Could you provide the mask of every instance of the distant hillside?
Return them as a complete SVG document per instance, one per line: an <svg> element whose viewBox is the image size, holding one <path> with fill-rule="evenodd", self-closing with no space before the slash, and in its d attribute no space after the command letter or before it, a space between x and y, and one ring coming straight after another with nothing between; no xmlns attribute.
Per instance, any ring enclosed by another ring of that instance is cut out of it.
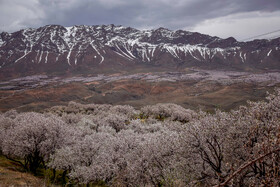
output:
<svg viewBox="0 0 280 187"><path fill-rule="evenodd" d="M39 73L59 73L63 74L75 72L85 74L93 73L116 72L131 70L155 69L166 68L172 70L179 70L184 67L199 67L215 69L262 70L280 69L280 38L269 40L257 40L246 42L238 42L232 37L225 39L182 30L172 31L164 28L160 28L153 30L138 30L133 28L113 25L81 26L64 27L57 25L48 25L35 29L26 29L11 33L2 32L0 36L0 78L23 75L27 75Z"/></svg>

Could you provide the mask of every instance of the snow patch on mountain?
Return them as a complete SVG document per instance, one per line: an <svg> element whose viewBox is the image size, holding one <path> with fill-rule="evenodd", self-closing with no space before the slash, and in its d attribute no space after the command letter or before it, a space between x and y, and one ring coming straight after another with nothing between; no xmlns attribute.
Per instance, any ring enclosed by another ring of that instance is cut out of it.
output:
<svg viewBox="0 0 280 187"><path fill-rule="evenodd" d="M42 63L42 57L45 63L49 63L49 59L55 59L55 62L67 62L69 66L79 64L86 54L93 54L92 62L98 58L100 66L109 59L108 55L115 54L132 62L145 62L152 63L159 58L162 54L166 54L175 61L189 61L210 62L217 59L226 61L230 59L234 58L243 63L247 63L250 59L252 55L264 55L270 58L273 48L263 48L253 47L244 51L243 48L248 43L244 42L239 43L234 38L223 39L202 34L179 30L173 31L163 28L151 30L139 30L128 27L111 25L107 25L87 26L83 25L79 26L65 27L57 25L49 25L36 29L25 29L14 33L8 34L2 33L0 39L0 49L2 56L0 56L0 61L19 63L30 57L30 62ZM278 44L273 50L280 50ZM4 48L9 45L14 47L10 47Z"/></svg>

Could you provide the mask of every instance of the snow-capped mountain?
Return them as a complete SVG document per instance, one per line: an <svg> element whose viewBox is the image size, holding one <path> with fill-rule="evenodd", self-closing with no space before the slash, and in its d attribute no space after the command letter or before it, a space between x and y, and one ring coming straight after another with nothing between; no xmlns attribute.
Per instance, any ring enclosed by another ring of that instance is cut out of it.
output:
<svg viewBox="0 0 280 187"><path fill-rule="evenodd" d="M79 26L65 27L57 25L49 25L36 29L26 29L11 33L1 33L0 38L0 72L14 74L18 72L30 73L59 71L80 70L84 69L98 71L98 69L115 68L123 69L137 65L165 66L172 68L177 68L193 66L218 67L230 67L242 69L247 68L257 68L280 69L280 38L269 40L256 40L248 42L238 42L232 37L225 39L181 30L173 31L163 28L152 30L138 30L133 28L113 25L87 26Z"/></svg>

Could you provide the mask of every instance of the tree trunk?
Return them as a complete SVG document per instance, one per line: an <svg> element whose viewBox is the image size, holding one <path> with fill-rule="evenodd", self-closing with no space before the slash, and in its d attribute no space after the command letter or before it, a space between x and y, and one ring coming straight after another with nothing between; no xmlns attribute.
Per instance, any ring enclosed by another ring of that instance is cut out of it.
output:
<svg viewBox="0 0 280 187"><path fill-rule="evenodd" d="M62 176L62 180L63 184L66 184L66 178L67 170L64 170Z"/></svg>

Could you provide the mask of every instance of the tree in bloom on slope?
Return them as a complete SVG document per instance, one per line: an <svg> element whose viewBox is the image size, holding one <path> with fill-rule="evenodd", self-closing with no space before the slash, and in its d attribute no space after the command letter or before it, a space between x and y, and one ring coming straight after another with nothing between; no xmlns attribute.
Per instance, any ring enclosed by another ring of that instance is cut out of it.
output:
<svg viewBox="0 0 280 187"><path fill-rule="evenodd" d="M66 124L55 116L51 115L46 116L42 114L30 112L31 113L26 113L18 114L12 121L12 125L6 129L5 134L1 134L1 138L3 141L1 145L1 148L4 155L11 159L23 159L22 164L26 170L30 171L36 174L37 169L42 165L45 166L45 163L48 162L50 155L53 154L56 149L61 147L70 137L67 136L67 131Z"/></svg>
<svg viewBox="0 0 280 187"><path fill-rule="evenodd" d="M185 146L186 168L190 169L186 173L192 174L191 184L200 184L224 186L229 185L237 186L260 185L274 186L279 184L280 178L279 172L280 168L280 105L280 92L276 89L276 95L270 94L267 98L267 102L249 102L249 106L241 106L238 110L227 113L218 111L214 114L203 114L200 119L192 122L188 125L183 141L186 141Z"/></svg>

